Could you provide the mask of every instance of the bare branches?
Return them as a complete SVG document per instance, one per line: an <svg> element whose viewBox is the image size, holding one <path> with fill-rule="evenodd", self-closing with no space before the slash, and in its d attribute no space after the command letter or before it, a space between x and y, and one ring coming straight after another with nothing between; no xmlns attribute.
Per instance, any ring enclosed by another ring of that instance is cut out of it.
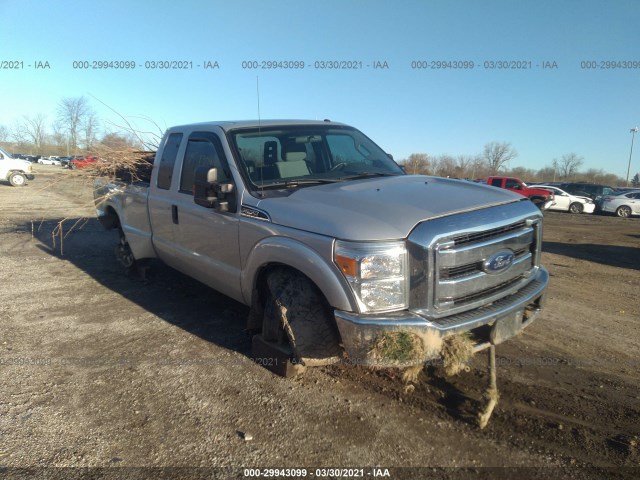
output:
<svg viewBox="0 0 640 480"><path fill-rule="evenodd" d="M407 173L412 174L426 174L430 173L429 168L430 162L427 154L421 153L417 153L415 154L411 154L408 159L404 161L404 165Z"/></svg>
<svg viewBox="0 0 640 480"><path fill-rule="evenodd" d="M154 152L137 150L133 148L114 149L104 144L100 144L93 150L98 157L97 161L89 164L83 168L76 171L78 175L97 177L106 177L113 180L120 180L128 183L141 182L149 182L155 154Z"/></svg>
<svg viewBox="0 0 640 480"><path fill-rule="evenodd" d="M575 176L578 171L578 169L583 163L583 158L579 156L575 153L571 152L571 153L563 155L560 161L554 160L554 167L556 167L558 171L560 178L568 180Z"/></svg>
<svg viewBox="0 0 640 480"><path fill-rule="evenodd" d="M130 117L140 119L151 125L154 129L145 131L140 129L129 119L109 105L105 103L96 97L90 96L93 98L118 116L122 120L123 124L120 125L112 123L118 130L122 130L134 136L143 147L145 150L156 151L158 148L163 135L165 131L154 121L147 117Z"/></svg>
<svg viewBox="0 0 640 480"><path fill-rule="evenodd" d="M31 143L38 152L44 144L46 137L46 125L45 121L46 117L42 114L38 114L32 117L30 116L24 116L22 120L16 121L12 135L16 142L21 143Z"/></svg>
<svg viewBox="0 0 640 480"><path fill-rule="evenodd" d="M506 142L498 143L500 142L491 142L485 145L482 155L484 161L491 174L496 174L511 160L517 157L518 153L512 147L510 143Z"/></svg>
<svg viewBox="0 0 640 480"><path fill-rule="evenodd" d="M68 136L68 148L75 152L78 146L79 141L78 137L83 124L87 119L94 114L85 97L65 97L59 102L57 112L57 118L60 126L64 129Z"/></svg>

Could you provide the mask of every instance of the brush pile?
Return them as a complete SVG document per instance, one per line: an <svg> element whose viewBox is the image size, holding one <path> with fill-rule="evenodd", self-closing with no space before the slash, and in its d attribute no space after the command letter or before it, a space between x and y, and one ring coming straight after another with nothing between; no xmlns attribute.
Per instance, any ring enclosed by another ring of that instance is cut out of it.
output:
<svg viewBox="0 0 640 480"><path fill-rule="evenodd" d="M93 154L99 159L75 171L77 174L92 177L105 177L111 180L116 180L128 183L149 182L155 156L155 152L138 150L132 148L120 150L109 149L103 148Z"/></svg>

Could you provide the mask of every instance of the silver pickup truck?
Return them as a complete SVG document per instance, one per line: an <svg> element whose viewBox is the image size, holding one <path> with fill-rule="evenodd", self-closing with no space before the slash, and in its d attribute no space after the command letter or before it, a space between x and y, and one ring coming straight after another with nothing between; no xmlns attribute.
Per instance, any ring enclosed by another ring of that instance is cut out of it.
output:
<svg viewBox="0 0 640 480"><path fill-rule="evenodd" d="M330 121L246 121L202 123L169 128L157 151L149 183L98 180L95 195L98 217L105 227L120 230L118 257L128 268L147 258L155 258L250 307L248 329L253 332L253 352L259 362L279 373L288 375L296 365L316 365L343 359L358 364L387 366L418 365L438 357L444 338L462 333L473 341L475 352L508 339L532 322L542 308L549 273L540 265L543 215L529 200L512 192L463 181L406 174L391 157L356 128Z"/></svg>

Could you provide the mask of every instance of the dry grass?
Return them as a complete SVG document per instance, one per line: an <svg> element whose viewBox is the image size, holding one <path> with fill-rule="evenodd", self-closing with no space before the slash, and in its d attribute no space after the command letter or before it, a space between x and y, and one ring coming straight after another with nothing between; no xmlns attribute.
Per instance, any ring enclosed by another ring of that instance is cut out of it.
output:
<svg viewBox="0 0 640 480"><path fill-rule="evenodd" d="M377 338L369 352L369 358L373 363L383 365L405 365L409 364L422 363L424 356L424 349L423 342L420 337L412 333L404 331L395 331L391 332L386 332Z"/></svg>
<svg viewBox="0 0 640 480"><path fill-rule="evenodd" d="M443 361L444 372L448 376L452 376L462 371L468 370L468 363L473 355L473 351L474 343L468 335L464 334L457 334L445 338L443 342L442 349L440 354Z"/></svg>

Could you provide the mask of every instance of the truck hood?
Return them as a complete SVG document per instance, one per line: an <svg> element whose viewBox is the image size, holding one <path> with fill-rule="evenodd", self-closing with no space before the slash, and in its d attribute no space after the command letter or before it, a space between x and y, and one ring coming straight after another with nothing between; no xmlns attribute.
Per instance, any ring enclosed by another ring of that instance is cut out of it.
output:
<svg viewBox="0 0 640 480"><path fill-rule="evenodd" d="M9 162L7 166L11 169L23 170L24 171L29 171L29 168L33 166L32 165L31 162L25 160L13 158L9 158L5 161Z"/></svg>
<svg viewBox="0 0 640 480"><path fill-rule="evenodd" d="M389 240L406 238L416 225L424 221L448 215L470 211L522 200L521 196L505 190L470 182L417 175L403 175L391 177L381 177L300 188L288 196L263 199L256 206L270 215L272 223L342 239L358 241L371 240Z"/></svg>

